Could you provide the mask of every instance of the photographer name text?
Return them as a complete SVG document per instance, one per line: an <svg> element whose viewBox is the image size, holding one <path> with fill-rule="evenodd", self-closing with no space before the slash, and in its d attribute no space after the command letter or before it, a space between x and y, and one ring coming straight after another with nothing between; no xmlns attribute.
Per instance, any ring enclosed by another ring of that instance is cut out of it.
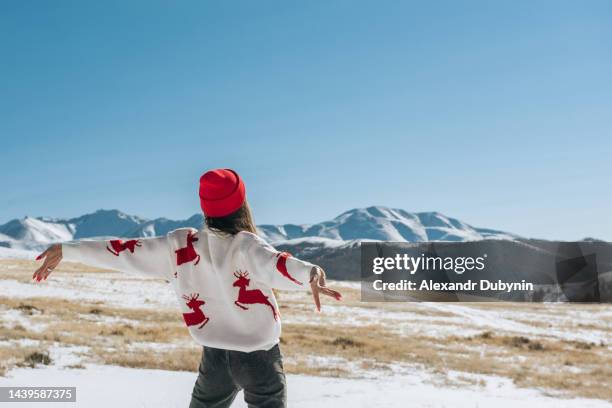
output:
<svg viewBox="0 0 612 408"><path fill-rule="evenodd" d="M395 282L385 282L379 279L373 281L373 289L379 291L453 291L457 292L472 291L501 291L505 292L520 291L534 291L534 284L523 280L520 282L504 282L500 280L496 281L491 281L482 279L478 281L468 280L464 282L436 282L432 280L424 280L416 282L411 280L402 280Z"/></svg>

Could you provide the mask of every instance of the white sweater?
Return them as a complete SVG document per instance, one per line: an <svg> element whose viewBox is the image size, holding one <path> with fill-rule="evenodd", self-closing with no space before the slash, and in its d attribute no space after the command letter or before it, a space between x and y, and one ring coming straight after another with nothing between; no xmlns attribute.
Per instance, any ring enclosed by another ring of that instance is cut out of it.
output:
<svg viewBox="0 0 612 408"><path fill-rule="evenodd" d="M177 296L185 322L192 337L201 345L217 348L247 352L269 349L279 341L281 327L277 304L272 288L287 290L309 290L309 277L313 265L279 252L256 235L248 232L241 232L233 236L222 236L204 228L199 231L191 228L182 228L171 232L163 237L102 241L84 241L62 244L63 258L97 267L112 269L166 279L170 282Z"/></svg>

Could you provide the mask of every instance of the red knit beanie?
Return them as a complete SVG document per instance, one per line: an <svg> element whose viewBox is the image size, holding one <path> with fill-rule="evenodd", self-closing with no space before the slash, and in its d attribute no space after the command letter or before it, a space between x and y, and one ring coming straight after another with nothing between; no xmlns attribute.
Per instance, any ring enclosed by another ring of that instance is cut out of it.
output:
<svg viewBox="0 0 612 408"><path fill-rule="evenodd" d="M201 176L200 181L199 194L201 202L201 207L204 213L208 217L222 217L231 214L240 208L244 202L246 197L245 185L239 175L234 171L230 169L216 169L208 171Z"/></svg>

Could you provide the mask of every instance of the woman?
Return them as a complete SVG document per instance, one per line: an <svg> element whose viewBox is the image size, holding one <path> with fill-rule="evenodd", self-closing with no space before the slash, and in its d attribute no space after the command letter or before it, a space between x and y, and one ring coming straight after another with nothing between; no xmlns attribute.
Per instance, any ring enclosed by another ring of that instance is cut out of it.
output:
<svg viewBox="0 0 612 408"><path fill-rule="evenodd" d="M163 278L170 281L181 307L185 323L194 340L203 346L203 354L198 377L193 390L190 408L229 407L240 389L244 389L245 400L250 407L286 407L286 386L281 354L278 346L281 328L278 306L272 289L297 290L311 290L316 308L320 310L320 294L341 300L340 293L325 286L325 272L319 267L292 257L287 253L279 252L256 235L256 230L246 198L245 185L237 173L228 169L217 169L205 173L200 179L200 199L206 226L199 230L188 228L178 229L163 237L130 240L86 241L53 245L37 257L44 260L43 265L34 272L33 280L44 281L64 258L90 265Z"/></svg>

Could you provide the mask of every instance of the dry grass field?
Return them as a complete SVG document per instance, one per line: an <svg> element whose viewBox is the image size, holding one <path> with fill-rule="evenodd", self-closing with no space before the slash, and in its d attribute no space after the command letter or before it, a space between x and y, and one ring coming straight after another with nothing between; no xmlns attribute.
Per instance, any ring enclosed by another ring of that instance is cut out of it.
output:
<svg viewBox="0 0 612 408"><path fill-rule="evenodd" d="M325 302L323 313L314 312L307 293L281 292L278 299L283 320L282 348L287 372L326 376L353 377L374 377L424 371L431 374L434 381L444 386L478 386L487 375L511 378L518 387L539 388L550 395L590 397L612 401L612 307L608 305L584 305L505 303L446 304L440 303L361 303L359 288L354 284L335 282L343 291L344 301L340 303ZM77 264L65 264L46 282L36 284L31 281L34 262L15 260L0 260L0 376L15 367L51 364L74 368L83 368L90 363L171 370L195 371L200 358L200 349L188 334L170 288L162 281L144 279L113 272L90 269Z"/></svg>

